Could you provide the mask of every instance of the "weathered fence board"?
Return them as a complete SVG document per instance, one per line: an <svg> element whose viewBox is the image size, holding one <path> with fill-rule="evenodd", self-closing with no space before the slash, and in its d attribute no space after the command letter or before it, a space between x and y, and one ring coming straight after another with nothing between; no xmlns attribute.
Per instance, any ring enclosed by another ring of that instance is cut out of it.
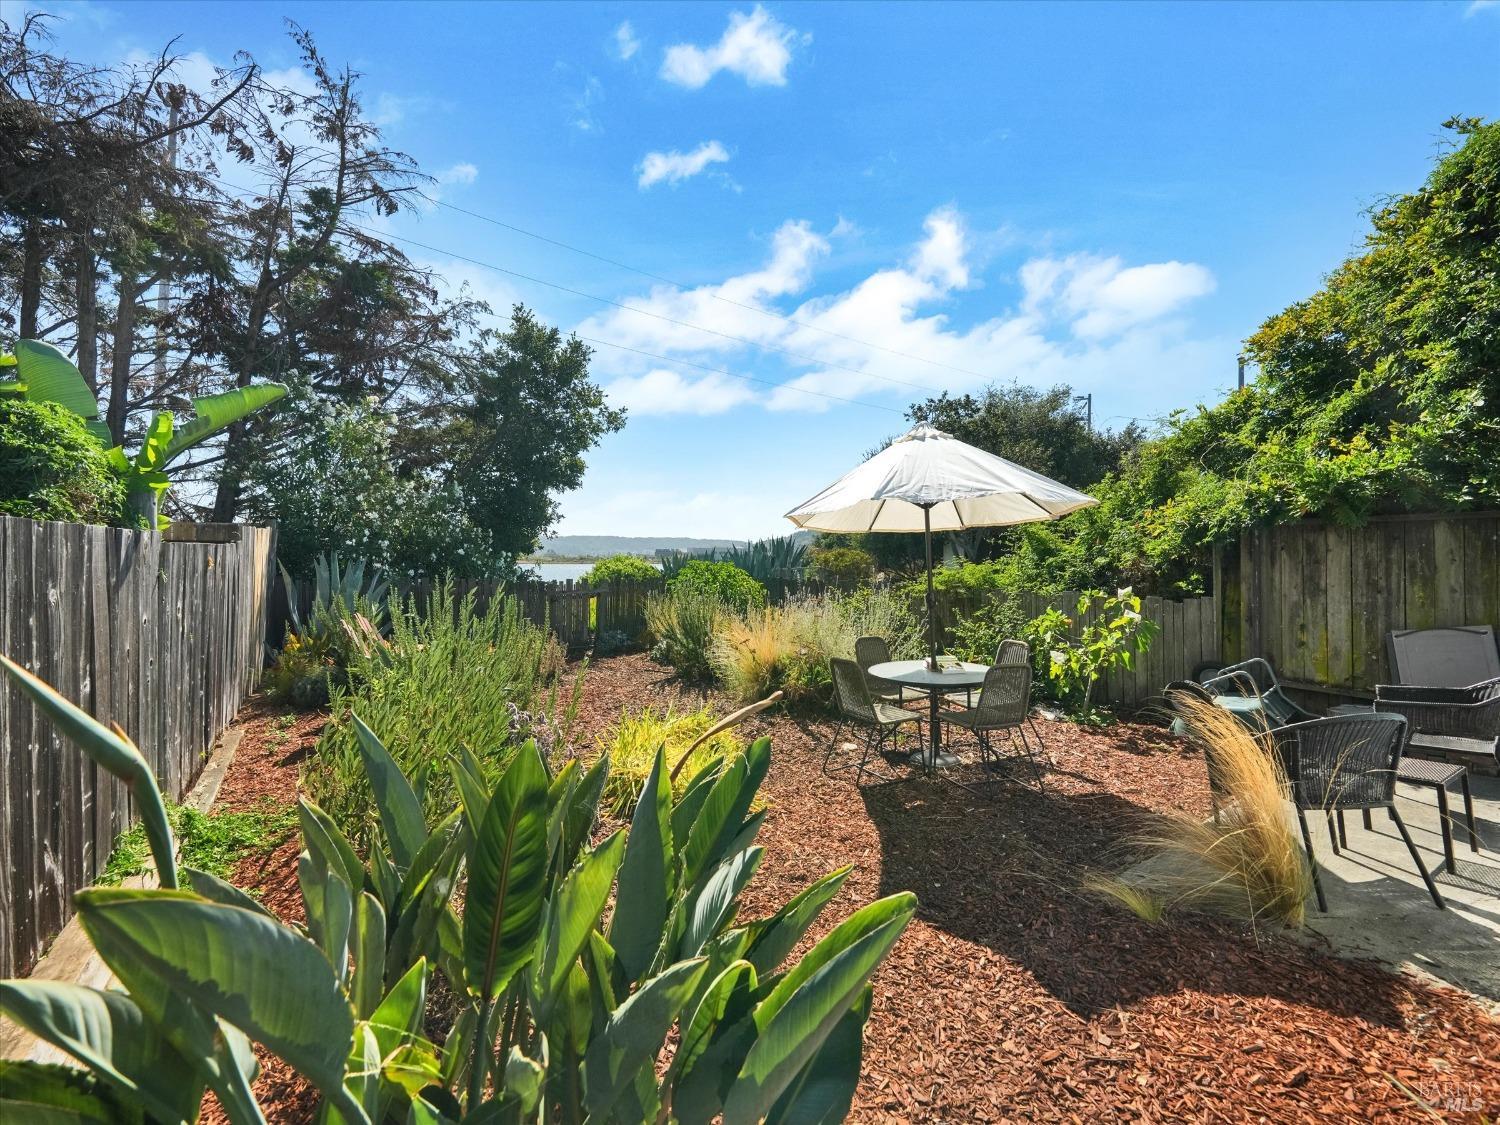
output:
<svg viewBox="0 0 1500 1125"><path fill-rule="evenodd" d="M188 542L193 527L177 525L173 542L155 533L0 517L0 649L101 720L118 722L137 743L170 798L180 798L193 783L209 748L259 679L274 534L270 529L241 528L237 539L220 529L213 542ZM60 738L22 693L0 678L0 924L0 977L24 974L69 915L72 892L94 880L133 815L125 787Z"/></svg>
<svg viewBox="0 0 1500 1125"><path fill-rule="evenodd" d="M1233 586L1225 602L1235 607L1236 619L1225 621L1223 646L1226 662L1264 655L1294 688L1336 698L1369 699L1375 684L1390 680L1385 636L1392 630L1461 625L1500 625L1500 512L1376 517L1360 528L1349 528L1311 519L1254 531L1242 537L1236 565L1227 569L1226 581Z"/></svg>

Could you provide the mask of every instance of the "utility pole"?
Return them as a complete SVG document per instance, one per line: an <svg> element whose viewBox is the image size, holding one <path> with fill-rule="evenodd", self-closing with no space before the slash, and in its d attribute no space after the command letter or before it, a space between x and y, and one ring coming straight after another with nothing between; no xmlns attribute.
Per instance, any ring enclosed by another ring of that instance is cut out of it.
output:
<svg viewBox="0 0 1500 1125"><path fill-rule="evenodd" d="M1243 390L1245 386L1246 357L1241 353L1237 358L1238 372L1238 389Z"/></svg>
<svg viewBox="0 0 1500 1125"><path fill-rule="evenodd" d="M1073 396L1074 401L1085 401L1086 427L1092 433L1092 393L1081 395L1077 395Z"/></svg>

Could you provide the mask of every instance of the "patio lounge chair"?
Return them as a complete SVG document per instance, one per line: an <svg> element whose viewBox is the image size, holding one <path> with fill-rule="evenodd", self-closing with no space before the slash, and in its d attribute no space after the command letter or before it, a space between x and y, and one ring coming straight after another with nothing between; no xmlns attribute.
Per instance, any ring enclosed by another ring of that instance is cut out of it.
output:
<svg viewBox="0 0 1500 1125"><path fill-rule="evenodd" d="M1464 688L1500 679L1500 655L1492 625L1391 631L1386 637L1392 675L1398 684L1430 687Z"/></svg>
<svg viewBox="0 0 1500 1125"><path fill-rule="evenodd" d="M855 661L836 658L829 661L835 697L842 728L852 724L861 731L862 751L857 767L840 767L857 769L856 783L860 782L872 756L883 754L888 738L893 745L905 724L915 724L920 742L923 719L920 714L894 706L875 698L872 694L866 674ZM829 773L829 764L838 748L837 738L825 757L823 767L825 774Z"/></svg>
<svg viewBox="0 0 1500 1125"><path fill-rule="evenodd" d="M1317 718L1315 714L1297 704L1286 695L1270 663L1263 658L1255 657L1237 664L1223 668L1218 676L1207 681L1203 686L1213 694L1237 694L1249 697L1259 697L1267 726L1274 728Z"/></svg>
<svg viewBox="0 0 1500 1125"><path fill-rule="evenodd" d="M1328 911L1305 814L1310 810L1324 813L1336 853L1339 847L1334 832L1334 819L1346 809L1368 811L1383 807L1397 827L1435 904L1442 910L1445 905L1395 805L1395 780L1406 735L1406 720L1397 714L1364 714L1321 718L1286 725L1272 732L1289 777L1304 845L1309 859L1319 909Z"/></svg>
<svg viewBox="0 0 1500 1125"><path fill-rule="evenodd" d="M940 721L974 733L980 749L985 764L1000 762L991 740L995 733L1005 731L1014 747L1017 743L1029 762L1039 790L1043 788L1041 765L1026 736L1025 725L1030 717L1031 664L1027 662L1019 664L1002 664L991 667L986 674L974 706L960 710L948 710L939 713Z"/></svg>

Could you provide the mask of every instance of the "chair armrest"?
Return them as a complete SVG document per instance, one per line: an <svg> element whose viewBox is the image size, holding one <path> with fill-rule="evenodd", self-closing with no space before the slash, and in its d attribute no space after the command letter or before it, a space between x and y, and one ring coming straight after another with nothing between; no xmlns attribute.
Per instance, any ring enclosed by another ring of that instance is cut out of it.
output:
<svg viewBox="0 0 1500 1125"><path fill-rule="evenodd" d="M1401 684L1377 684L1375 690L1376 698L1385 700L1453 704L1464 704L1479 703L1500 697L1500 677L1465 687L1441 687Z"/></svg>
<svg viewBox="0 0 1500 1125"><path fill-rule="evenodd" d="M1500 739L1500 695L1494 698L1470 703L1437 702L1433 701L1383 698L1377 697L1375 711L1404 715L1411 730L1432 734L1486 740Z"/></svg>
<svg viewBox="0 0 1500 1125"><path fill-rule="evenodd" d="M1209 680L1202 685L1207 690L1215 694L1236 694L1248 697L1258 697L1260 692L1252 676L1242 669L1225 670L1221 675Z"/></svg>

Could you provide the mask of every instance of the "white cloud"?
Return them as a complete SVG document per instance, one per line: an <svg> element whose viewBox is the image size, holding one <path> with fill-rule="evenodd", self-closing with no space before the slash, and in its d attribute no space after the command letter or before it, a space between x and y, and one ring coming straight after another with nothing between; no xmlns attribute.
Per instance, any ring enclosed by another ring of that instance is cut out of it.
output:
<svg viewBox="0 0 1500 1125"><path fill-rule="evenodd" d="M474 183L477 178L478 170L474 164L467 162L459 162L437 173L435 178L442 184L457 184L466 185Z"/></svg>
<svg viewBox="0 0 1500 1125"><path fill-rule="evenodd" d="M660 76L673 83L691 89L703 88L720 70L740 75L748 85L785 85L793 48L810 41L810 35L802 35L777 20L758 4L751 13L732 12L726 29L717 43L706 47L683 43L671 46L665 51Z"/></svg>
<svg viewBox="0 0 1500 1125"><path fill-rule="evenodd" d="M622 60L627 60L633 57L638 51L641 45L630 22L627 20L620 23L614 33L615 44L617 56Z"/></svg>
<svg viewBox="0 0 1500 1125"><path fill-rule="evenodd" d="M1494 8L1500 5L1500 0L1471 0L1464 13L1466 19L1484 10Z"/></svg>
<svg viewBox="0 0 1500 1125"><path fill-rule="evenodd" d="M838 404L803 391L899 406L942 390L960 392L1012 380L1041 387L1063 382L1101 395L1100 408L1144 417L1182 403L1185 387L1203 387L1234 353L1235 341L1194 336L1182 316L1189 303L1213 290L1214 276L1202 265L1175 261L1127 266L1118 258L1081 254L1031 259L1013 275L1019 297L961 326L952 321L957 295L979 291L975 242L960 212L944 206L926 216L923 235L893 267L876 270L839 291L814 294L816 265L830 252L829 238L802 221L784 223L774 236L764 266L688 291L664 284L623 302L680 324L619 308L592 316L579 327L579 333L659 355L688 357L717 366L756 364L746 372L782 382L767 394L744 389L732 406L757 404L772 410L820 411ZM601 376L642 378L659 364L607 348L594 361ZM974 309L977 298L966 297L963 308ZM676 389L660 380L664 396Z"/></svg>
<svg viewBox="0 0 1500 1125"><path fill-rule="evenodd" d="M600 128L595 107L603 100L604 92L602 84L596 77L590 75L585 78L582 88L572 97L574 113L572 121L573 126L583 132L595 132Z"/></svg>
<svg viewBox="0 0 1500 1125"><path fill-rule="evenodd" d="M1021 268L1025 308L1034 313L1049 311L1069 319L1074 333L1081 337L1094 338L1112 335L1171 313L1190 301L1214 291L1216 283L1211 273L1201 265L1173 261L1126 268L1118 257L1105 258L1079 254L1062 259L1034 259Z"/></svg>
<svg viewBox="0 0 1500 1125"><path fill-rule="evenodd" d="M688 379L675 370L655 368L637 376L620 377L607 385L606 390L613 405L627 408L633 415L670 414L715 415L754 401L756 396L745 382L715 373Z"/></svg>
<svg viewBox="0 0 1500 1125"><path fill-rule="evenodd" d="M700 174L711 164L729 162L729 153L719 141L711 140L701 144L695 149L687 153L676 151L648 153L638 166L638 185L642 190L660 182L666 182L671 185Z"/></svg>
<svg viewBox="0 0 1500 1125"><path fill-rule="evenodd" d="M962 219L955 208L947 207L934 212L927 217L924 224L927 237L918 247L913 257L912 269L917 276L951 288L962 288L968 285L969 273L965 260L967 241Z"/></svg>

